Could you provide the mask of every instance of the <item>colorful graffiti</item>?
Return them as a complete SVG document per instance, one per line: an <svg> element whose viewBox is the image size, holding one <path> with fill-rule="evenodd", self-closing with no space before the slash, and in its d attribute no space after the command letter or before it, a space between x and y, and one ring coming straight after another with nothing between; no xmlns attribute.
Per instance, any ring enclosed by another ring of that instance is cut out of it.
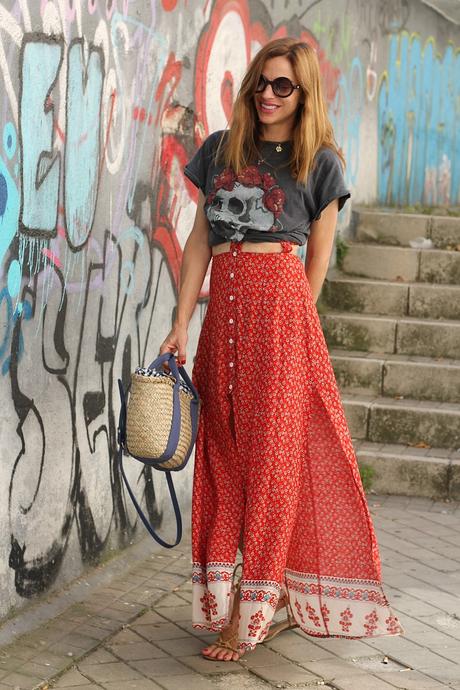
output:
<svg viewBox="0 0 460 690"><path fill-rule="evenodd" d="M11 600L3 598L0 616L25 599L50 589L62 577L76 575L85 564L96 562L107 547L121 548L135 537L137 524L134 511L124 495L115 459L118 398L114 383L120 374L126 384L133 367L155 357L174 317L182 253L196 213L197 190L182 173L182 167L208 133L226 126L239 82L251 56L272 36L295 35L310 43L317 52L331 118L348 163L347 181L354 186L361 168L360 137L366 110L375 98L381 37L408 22L408 2L377 3L371 17L368 2L347 0L348 12L338 19L331 1L314 2L300 15L298 3L286 3L281 22L274 4L258 0L212 0L199 4L169 0L145 2L141 10L134 11L129 0L43 0L39 3L0 0L0 95L0 309L1 429L2 447L9 450L0 467L0 522L9 526L0 535L0 560L10 566L0 574L0 584ZM130 464L130 478L146 502L152 521L160 527L163 517L163 482ZM205 313L209 286L208 272L190 328L190 356ZM399 141L386 138L381 178L402 153ZM375 28L363 30L362 41L354 43L350 16L364 13ZM452 190L459 173L450 158L444 162ZM184 477L178 491L188 498L190 477ZM401 165L391 167L391 187ZM381 111L385 84L378 91ZM396 80L390 69L387 82Z"/></svg>
<svg viewBox="0 0 460 690"><path fill-rule="evenodd" d="M383 73L379 87L378 106L379 199L381 203L401 205L419 203L430 205L458 204L460 200L460 108L460 83L458 77L460 70L460 51L451 44L439 55L433 38L429 38L423 43L418 35L404 32L389 39L388 69Z"/></svg>

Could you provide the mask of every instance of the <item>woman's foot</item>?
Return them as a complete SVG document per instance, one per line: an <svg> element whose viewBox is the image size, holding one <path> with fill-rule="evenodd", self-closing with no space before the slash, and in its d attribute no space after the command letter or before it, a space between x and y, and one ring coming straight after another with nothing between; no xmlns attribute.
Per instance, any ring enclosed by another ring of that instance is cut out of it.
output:
<svg viewBox="0 0 460 690"><path fill-rule="evenodd" d="M202 655L207 658L228 661L238 661L242 654L236 650L238 624L239 602L239 597L235 596L231 622L221 631L216 642L202 649ZM276 610L277 611L286 606L286 596L284 592L280 595Z"/></svg>
<svg viewBox="0 0 460 690"><path fill-rule="evenodd" d="M242 654L237 650L238 636L240 587L239 582L236 586L232 583L232 589L234 593L232 613L230 621L228 625L220 631L217 641L202 649L202 654L205 658L226 661L238 661ZM233 580L234 579L237 568L241 566L241 563L234 568Z"/></svg>
<svg viewBox="0 0 460 690"><path fill-rule="evenodd" d="M233 622L222 630L219 635L218 640L207 647L202 649L202 655L209 659L228 661L238 661L241 655L236 648L238 638L237 635L237 625L236 627Z"/></svg>

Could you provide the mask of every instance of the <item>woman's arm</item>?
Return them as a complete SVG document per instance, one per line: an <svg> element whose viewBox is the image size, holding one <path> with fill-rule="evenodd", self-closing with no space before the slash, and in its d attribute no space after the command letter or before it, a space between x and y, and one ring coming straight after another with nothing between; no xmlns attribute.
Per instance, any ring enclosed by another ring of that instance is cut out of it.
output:
<svg viewBox="0 0 460 690"><path fill-rule="evenodd" d="M338 199L334 199L330 204L324 208L319 219L312 222L308 239L306 259L305 260L305 271L310 286L314 301L316 303L320 293L328 268L334 240L338 214Z"/></svg>
<svg viewBox="0 0 460 690"><path fill-rule="evenodd" d="M188 338L187 329L195 308L198 297L203 284L206 273L212 254L212 250L208 243L208 220L204 211L205 196L200 189L195 219L193 226L185 245L182 258L179 285L179 294L175 320L172 329L160 347L159 355L169 351L173 353L178 352L177 357L179 364L183 365L186 361L186 346Z"/></svg>
<svg viewBox="0 0 460 690"><path fill-rule="evenodd" d="M181 264L180 281L180 286L177 309L177 314L175 323L187 327L193 314L212 254L211 248L208 243L208 232L209 224L204 210L205 196L200 189L194 224L185 245Z"/></svg>

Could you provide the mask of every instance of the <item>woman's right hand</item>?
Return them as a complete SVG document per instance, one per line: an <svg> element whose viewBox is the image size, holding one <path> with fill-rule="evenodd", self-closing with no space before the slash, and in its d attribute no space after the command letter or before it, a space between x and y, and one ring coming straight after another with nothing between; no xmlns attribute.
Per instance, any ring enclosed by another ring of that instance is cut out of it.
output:
<svg viewBox="0 0 460 690"><path fill-rule="evenodd" d="M159 355L169 352L174 354L177 352L176 358L179 366L185 365L186 361L186 348L188 337L187 327L175 324L163 342L160 347ZM168 371L169 369L168 365L165 361L163 365Z"/></svg>

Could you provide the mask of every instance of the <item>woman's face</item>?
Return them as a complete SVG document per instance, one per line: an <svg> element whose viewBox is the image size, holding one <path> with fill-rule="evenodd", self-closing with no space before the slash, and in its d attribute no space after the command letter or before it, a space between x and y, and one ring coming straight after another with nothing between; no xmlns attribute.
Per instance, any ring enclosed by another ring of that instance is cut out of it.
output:
<svg viewBox="0 0 460 690"><path fill-rule="evenodd" d="M262 125L277 125L277 130L280 125L285 125L290 130L294 126L296 113L301 97L301 89L294 89L290 96L283 98L276 96L273 92L271 85L267 85L263 92L255 93L254 98L258 117ZM278 77L287 77L294 85L298 83L290 62L285 56L279 56L268 59L264 64L262 71L263 76L269 80L273 80Z"/></svg>

